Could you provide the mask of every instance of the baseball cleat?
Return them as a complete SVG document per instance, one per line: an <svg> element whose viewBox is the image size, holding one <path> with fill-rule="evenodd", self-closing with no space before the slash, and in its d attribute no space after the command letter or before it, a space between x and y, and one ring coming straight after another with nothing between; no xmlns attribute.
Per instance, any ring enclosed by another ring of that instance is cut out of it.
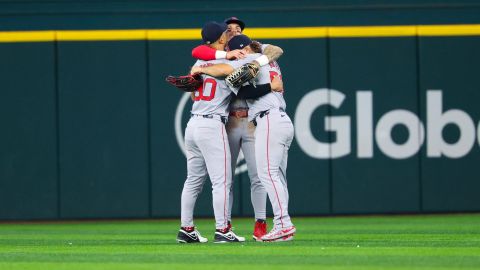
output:
<svg viewBox="0 0 480 270"><path fill-rule="evenodd" d="M241 242L245 242L245 238L243 237L237 236L232 230L228 230L228 231L224 233L219 230L218 229L215 233L214 239L214 243L224 243Z"/></svg>
<svg viewBox="0 0 480 270"><path fill-rule="evenodd" d="M256 241L262 241L261 238L262 237L267 234L267 224L265 220L257 220L255 223L255 225L253 235L253 239Z"/></svg>
<svg viewBox="0 0 480 270"><path fill-rule="evenodd" d="M282 242L289 241L293 240L294 236L294 234L289 234L291 235L283 236L283 237L272 240L266 241L262 241L265 242Z"/></svg>
<svg viewBox="0 0 480 270"><path fill-rule="evenodd" d="M201 236L199 232L193 227L191 231L186 229L187 228L181 228L178 233L177 238L177 242L180 243L204 243L209 242L207 238Z"/></svg>
<svg viewBox="0 0 480 270"><path fill-rule="evenodd" d="M261 238L262 241L269 242L277 242L274 240L283 239L284 237L293 236L296 231L296 228L293 226L289 226L291 227L283 228L274 228L267 234L262 237ZM282 240L285 241L289 241L287 240Z"/></svg>

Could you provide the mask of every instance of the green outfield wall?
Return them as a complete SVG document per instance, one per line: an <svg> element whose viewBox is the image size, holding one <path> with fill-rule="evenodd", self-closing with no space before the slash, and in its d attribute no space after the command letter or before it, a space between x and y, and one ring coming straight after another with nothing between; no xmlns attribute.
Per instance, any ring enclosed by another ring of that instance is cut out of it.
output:
<svg viewBox="0 0 480 270"><path fill-rule="evenodd" d="M283 75L288 113L294 122L296 131L289 155L288 174L291 215L312 215L469 212L480 212L480 1L355 1L248 1L237 4L215 1L0 1L0 220L179 217L180 211L180 194L186 174L186 161L181 146L191 103L187 96L165 83L165 76L186 74L194 61L189 52L200 43L200 29L204 22L235 15L247 22L247 34L263 42L279 46L285 51L279 62ZM252 216L248 176L245 170L244 161L240 161L235 178L234 216ZM197 216L212 216L210 185L207 181L196 208Z"/></svg>

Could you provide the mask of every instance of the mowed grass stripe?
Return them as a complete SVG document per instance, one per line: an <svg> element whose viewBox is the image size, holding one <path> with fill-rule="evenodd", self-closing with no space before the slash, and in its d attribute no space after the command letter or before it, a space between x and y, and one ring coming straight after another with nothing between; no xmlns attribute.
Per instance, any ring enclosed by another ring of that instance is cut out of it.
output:
<svg viewBox="0 0 480 270"><path fill-rule="evenodd" d="M338 254L332 255L328 254L308 255L303 254L291 255L279 255L272 253L267 256L251 254L246 255L242 254L230 255L220 254L196 254L188 256L188 260L189 264L222 264L226 266L233 264L262 266L277 265L289 265L293 266L302 265L333 265L341 263L342 265L385 266L400 266L453 267L478 267L480 260L479 256L446 256L442 255L436 256L423 256L420 254L413 256L403 255L369 254ZM166 255L158 254L145 254L141 255L137 254L121 253L116 254L104 253L83 253L78 254L57 254L53 256L44 254L28 254L31 262L84 263L152 263L174 264L187 260L185 254L170 254ZM5 262L23 262L25 258L23 253L13 253L11 254L0 254L0 261Z"/></svg>
<svg viewBox="0 0 480 270"><path fill-rule="evenodd" d="M398 247L393 248L389 247L353 247L349 248L339 247L318 247L294 250L291 249L292 245L288 244L280 244L289 248L276 248L273 250L264 248L250 249L240 252L236 250L228 249L214 250L221 251L221 255L235 255L240 253L246 255L268 255L272 254L280 256L303 255L307 256L326 255L359 255L363 254L367 255L373 252L377 255L384 255L395 256L397 255L406 256L477 256L480 252L480 248L476 247L470 248L456 248L446 247L433 249L424 247ZM100 252L98 248L86 247L73 247L68 250L62 250L53 248L46 251L37 249L36 250L20 248L3 253L8 253L26 256L33 254L39 255L53 253L58 255L79 253L83 254L96 253ZM131 250L122 246L105 246L103 250L113 253L144 254L152 254L159 255L159 251L158 247L136 247ZM203 255L206 250L165 249L161 251L161 255Z"/></svg>
<svg viewBox="0 0 480 270"><path fill-rule="evenodd" d="M348 235L332 234L321 237L314 235L309 235L297 236L295 241L288 244L295 246L316 247L314 246L344 247L355 247L360 244L363 247L422 247L426 245L433 247L480 247L480 236L476 234L456 235L434 234L421 235L415 234L404 234L388 235L376 234ZM164 245L177 245L174 240L174 237L146 237L144 236L136 238L120 238L114 239L100 236L93 239L87 239L76 236L67 237L58 239L47 239L38 237L22 239L20 235L17 239L11 237L0 239L0 251L11 246L21 245L25 249L29 248L33 250L47 246L61 250L68 246L71 248L88 248L95 249L102 246L107 246L114 247L121 246L124 248L141 246L142 247ZM262 243L248 242L243 245L253 246L258 245L269 245L266 243ZM179 250L185 247L178 247ZM48 250L43 251L48 252Z"/></svg>
<svg viewBox="0 0 480 270"><path fill-rule="evenodd" d="M293 269L480 269L480 214L464 215L360 217L294 218L298 231L295 241L287 243L256 243L251 241L244 244L224 245L217 245L210 243L203 245L181 245L174 243L179 221L172 220L109 222L77 222L45 224L0 224L0 269L196 269ZM251 219L235 219L236 233L246 236L249 240L253 223ZM197 221L202 233L211 240L213 232L213 219L202 219Z"/></svg>
<svg viewBox="0 0 480 270"><path fill-rule="evenodd" d="M61 264L49 263L34 263L41 269L73 270L95 269L104 270L127 270L134 269L138 270L179 269L198 269L225 270L225 265L221 264L220 265L212 263L208 264L197 264L191 267L187 267L183 264L128 264L124 263L118 264L114 263L102 265L100 268L97 264L87 263L78 264L68 263ZM386 268L382 266L353 266L349 265L345 266L327 265L329 266L307 265L303 265L299 267L292 267L292 265L276 265L272 266L258 265L260 266L249 265L247 269L268 269L283 270L298 269L307 270L316 269L343 270L382 270ZM13 270L26 269L33 269L30 263L17 263L15 264L8 264L9 269ZM420 267L409 267L408 270L451 270L451 268L445 267L428 267L422 266ZM233 265L228 266L228 270L245 270L245 265ZM392 266L387 269L396 270L405 269L405 267L394 267ZM478 270L478 268L469 268L465 267L461 269L467 269ZM0 270L4 264L3 265L0 261Z"/></svg>

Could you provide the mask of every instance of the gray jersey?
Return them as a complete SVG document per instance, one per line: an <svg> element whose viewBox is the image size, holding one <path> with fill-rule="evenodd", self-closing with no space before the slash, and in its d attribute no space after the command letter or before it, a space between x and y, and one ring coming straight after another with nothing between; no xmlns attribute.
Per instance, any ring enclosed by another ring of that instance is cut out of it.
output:
<svg viewBox="0 0 480 270"><path fill-rule="evenodd" d="M231 92L237 93L235 89L230 89L226 84L224 79L215 78L205 74L203 74L203 87L197 91L195 91L195 97L191 112L192 114L205 115L211 115L211 114L223 116L228 116L228 108L231 98ZM210 65L230 62L225 59L220 59L218 60L211 60L209 61L197 60L194 66Z"/></svg>
<svg viewBox="0 0 480 270"><path fill-rule="evenodd" d="M271 92L257 99L248 99L247 102L249 110L249 121L253 120L259 113L263 111L268 110L275 108L279 108L286 109L286 105L282 92ZM273 62L260 68L259 73L255 80L256 84L265 84L270 83L273 76L277 75L281 77L281 71L277 63ZM262 54L250 54L244 59L237 61L232 62L239 62L240 65L251 62Z"/></svg>
<svg viewBox="0 0 480 270"><path fill-rule="evenodd" d="M234 97L231 102L229 108L230 111L243 110L247 109L247 111L249 107L246 101L245 100ZM269 44L262 44L261 47L262 52L264 51L267 46L269 46ZM259 54L258 56L260 56Z"/></svg>

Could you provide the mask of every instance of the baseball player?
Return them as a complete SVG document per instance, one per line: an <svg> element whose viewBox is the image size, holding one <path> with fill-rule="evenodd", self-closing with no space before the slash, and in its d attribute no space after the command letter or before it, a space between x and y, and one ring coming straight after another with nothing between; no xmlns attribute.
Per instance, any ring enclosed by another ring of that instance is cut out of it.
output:
<svg viewBox="0 0 480 270"><path fill-rule="evenodd" d="M294 132L292 123L285 111L286 105L282 92L271 92L256 99L247 99L249 110L248 120L256 126L255 131L255 156L258 174L262 184L267 191L274 213L274 228L267 234L261 237L262 241L270 242L285 241L292 240L296 230L288 213L288 192L286 174L288 151L292 141ZM237 35L230 40L228 44L230 49L238 49L242 48L247 55L245 59L236 61L242 64L250 62L260 56L260 47L257 43L253 44L251 40L245 35ZM255 80L259 84L271 81L273 77L281 77L280 66L275 62L269 65L261 67L259 74ZM205 67L201 67L200 72L214 76L224 76L230 74L234 69L227 63Z"/></svg>
<svg viewBox="0 0 480 270"><path fill-rule="evenodd" d="M248 121L248 106L245 100L234 96L229 107L229 118L226 127L231 152L232 164L232 170L235 170L239 154L241 149L245 158L246 163L251 184L251 200L255 215L255 222L253 234L253 239L261 242L261 237L267 233L266 214L266 206L267 194L258 177L255 158L255 141L254 134L255 128L253 124ZM204 45L200 45L192 50L192 57L203 60L226 59L241 59L245 57L244 51L239 49L226 51L216 50L210 47ZM265 55L260 55L256 61L259 65L265 65L278 59L283 52L282 49L276 46L266 44L261 46ZM236 17L229 17L224 22L228 24L227 35L228 40L237 35L240 35L245 28L245 23ZM230 193L228 221L231 221L231 212L233 204L233 188Z"/></svg>
<svg viewBox="0 0 480 270"><path fill-rule="evenodd" d="M214 235L215 243L242 242L246 239L236 235L228 225L228 206L232 175L230 150L224 124L227 120L227 113L232 91L227 86L224 80L205 75L203 75L203 86L195 94L195 98L191 112L191 117L187 125L185 133L185 144L187 159L187 176L181 196L181 227L178 233L177 242L182 243L201 243L208 242L207 238L201 236L194 226L193 215L196 199L201 191L208 173L212 184L213 204L216 230ZM227 24L208 21L202 29L202 39L209 46L218 50L223 50L227 42L226 34ZM218 60L206 61L198 60L194 66L204 66L227 61L228 60Z"/></svg>

